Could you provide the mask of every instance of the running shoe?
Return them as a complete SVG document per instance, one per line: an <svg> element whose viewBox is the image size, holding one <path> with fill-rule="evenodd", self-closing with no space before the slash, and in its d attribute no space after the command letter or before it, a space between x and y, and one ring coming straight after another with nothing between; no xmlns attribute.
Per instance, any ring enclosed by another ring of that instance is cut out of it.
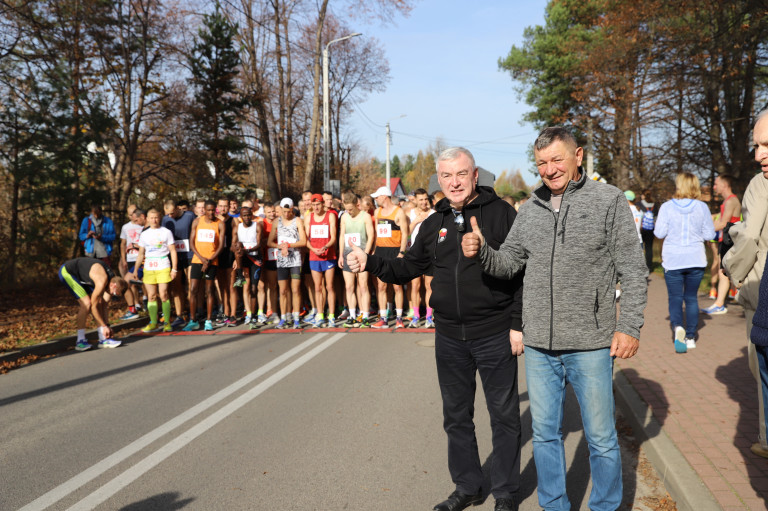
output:
<svg viewBox="0 0 768 511"><path fill-rule="evenodd" d="M425 320L424 328L435 328L435 326L433 318L429 316L427 316Z"/></svg>
<svg viewBox="0 0 768 511"><path fill-rule="evenodd" d="M236 327L237 325L237 319L233 316L226 320L226 326L229 327Z"/></svg>
<svg viewBox="0 0 768 511"><path fill-rule="evenodd" d="M415 317L409 322L408 327L409 328L418 328L419 326L419 318L417 317Z"/></svg>
<svg viewBox="0 0 768 511"><path fill-rule="evenodd" d="M674 330L674 345L676 353L687 353L687 344L685 338L685 330L682 326L677 326Z"/></svg>
<svg viewBox="0 0 768 511"><path fill-rule="evenodd" d="M713 305L709 307L702 310L703 313L710 315L719 315L726 314L728 309L724 306L722 306Z"/></svg>
<svg viewBox="0 0 768 511"><path fill-rule="evenodd" d="M327 323L326 327L329 328L334 328L336 325L336 321L335 317L332 316L327 319Z"/></svg>
<svg viewBox="0 0 768 511"><path fill-rule="evenodd" d="M276 326L277 329L283 329L287 328L285 319L280 319L277 325Z"/></svg>
<svg viewBox="0 0 768 511"><path fill-rule="evenodd" d="M198 330L200 329L200 325L197 321L191 320L182 329L182 331L193 331Z"/></svg>
<svg viewBox="0 0 768 511"><path fill-rule="evenodd" d="M233 282L233 287L239 288L244 286L246 280L244 277L240 276L236 278L234 284Z"/></svg>
<svg viewBox="0 0 768 511"><path fill-rule="evenodd" d="M380 329L387 328L388 326L388 321L385 319L381 318L371 325L369 325L373 328Z"/></svg>
<svg viewBox="0 0 768 511"><path fill-rule="evenodd" d="M694 338L687 338L686 336L685 340L686 346L688 350L696 348L696 343Z"/></svg>
<svg viewBox="0 0 768 511"><path fill-rule="evenodd" d="M343 324L344 327L348 328L352 328L356 326L357 324L356 318L349 316Z"/></svg>
<svg viewBox="0 0 768 511"><path fill-rule="evenodd" d="M121 345L121 341L119 341L112 339L106 339L104 340L99 342L98 344L98 348L115 348Z"/></svg>
<svg viewBox="0 0 768 511"><path fill-rule="evenodd" d="M179 316L175 317L177 318L169 325L173 328L181 328L185 326L186 322L183 317Z"/></svg>
<svg viewBox="0 0 768 511"><path fill-rule="evenodd" d="M345 307L339 316L338 319L341 321L348 319L350 315L349 310L346 308Z"/></svg>
<svg viewBox="0 0 768 511"><path fill-rule="evenodd" d="M211 331L215 328L213 328L213 324L211 320L206 320L204 324L204 331Z"/></svg>
<svg viewBox="0 0 768 511"><path fill-rule="evenodd" d="M173 324L167 324L163 327L162 331L165 332L172 332L174 329L172 325Z"/></svg>
<svg viewBox="0 0 768 511"><path fill-rule="evenodd" d="M314 313L310 313L303 317L303 321L308 324L313 325L314 325L316 318L316 313L312 312Z"/></svg>
<svg viewBox="0 0 768 511"><path fill-rule="evenodd" d="M248 325L251 323L253 319L251 314L247 314L244 320L243 326L244 325Z"/></svg>
<svg viewBox="0 0 768 511"><path fill-rule="evenodd" d="M397 317L396 320L395 328L404 328L404 323L401 317Z"/></svg>
<svg viewBox="0 0 768 511"><path fill-rule="evenodd" d="M249 325L249 329L252 330L254 330L259 329L260 325L256 322L251 322Z"/></svg>
<svg viewBox="0 0 768 511"><path fill-rule="evenodd" d="M216 327L220 327L225 326L227 325L228 319L226 316L222 315L216 317L213 321L214 322Z"/></svg>
<svg viewBox="0 0 768 511"><path fill-rule="evenodd" d="M717 298L717 292L715 288L711 289L708 296L709 296L709 299L714 300Z"/></svg>
<svg viewBox="0 0 768 511"><path fill-rule="evenodd" d="M300 323L298 319L299 318L295 319L294 318L293 324L293 328L296 329L300 329L301 327Z"/></svg>
<svg viewBox="0 0 768 511"><path fill-rule="evenodd" d="M260 314L257 318L256 323L260 325L266 324L268 321L268 319L266 315L264 314Z"/></svg>
<svg viewBox="0 0 768 511"><path fill-rule="evenodd" d="M158 324L156 323L150 323L145 326L145 327L141 329L142 332L147 333L154 331L158 328Z"/></svg>
<svg viewBox="0 0 768 511"><path fill-rule="evenodd" d="M138 314L129 310L122 316L118 319L121 321L129 320L138 318L139 316Z"/></svg>
<svg viewBox="0 0 768 511"><path fill-rule="evenodd" d="M86 340L78 340L74 348L78 351L85 351L92 348L92 345Z"/></svg>
<svg viewBox="0 0 768 511"><path fill-rule="evenodd" d="M359 328L363 329L372 327L371 326L371 322L370 317L364 317L366 318L361 318L359 322Z"/></svg>
<svg viewBox="0 0 768 511"><path fill-rule="evenodd" d="M309 324L313 327L318 328L322 328L324 323L324 320L321 318L317 318L311 323Z"/></svg>

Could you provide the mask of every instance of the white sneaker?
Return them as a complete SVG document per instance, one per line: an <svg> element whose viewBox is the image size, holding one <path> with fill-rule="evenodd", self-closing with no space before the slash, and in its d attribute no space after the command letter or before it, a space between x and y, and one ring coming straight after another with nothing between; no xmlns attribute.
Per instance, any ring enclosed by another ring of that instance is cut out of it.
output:
<svg viewBox="0 0 768 511"><path fill-rule="evenodd" d="M112 339L106 339L104 340L99 342L98 347L99 348L115 348L121 345L121 341L119 341Z"/></svg>
<svg viewBox="0 0 768 511"><path fill-rule="evenodd" d="M694 339L692 338L686 338L685 341L687 349L691 349L696 348L696 343Z"/></svg>

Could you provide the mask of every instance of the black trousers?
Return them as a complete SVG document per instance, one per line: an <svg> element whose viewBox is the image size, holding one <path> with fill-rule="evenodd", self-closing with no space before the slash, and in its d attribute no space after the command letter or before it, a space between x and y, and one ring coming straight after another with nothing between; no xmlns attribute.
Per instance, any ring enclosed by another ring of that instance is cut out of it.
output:
<svg viewBox="0 0 768 511"><path fill-rule="evenodd" d="M641 236L644 248L646 264L649 271L652 271L653 257L653 244L655 237L652 230L647 230L641 229Z"/></svg>
<svg viewBox="0 0 768 511"><path fill-rule="evenodd" d="M451 476L457 490L467 494L477 494L481 489L483 478L473 420L476 385L476 372L479 372L491 421L493 450L490 462L491 492L495 498L511 498L519 490L521 433L517 373L517 357L512 355L509 339L509 330L486 337L467 341L456 340L436 333L436 363L443 404L444 428L448 438L448 463Z"/></svg>

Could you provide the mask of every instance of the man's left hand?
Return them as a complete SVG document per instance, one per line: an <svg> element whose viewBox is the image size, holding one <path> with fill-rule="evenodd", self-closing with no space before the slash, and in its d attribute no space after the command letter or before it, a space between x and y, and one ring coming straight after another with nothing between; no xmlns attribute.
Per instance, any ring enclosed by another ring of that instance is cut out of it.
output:
<svg viewBox="0 0 768 511"><path fill-rule="evenodd" d="M627 334L620 332L615 332L611 346L610 355L625 359L633 357L637 353L639 346L639 340Z"/></svg>

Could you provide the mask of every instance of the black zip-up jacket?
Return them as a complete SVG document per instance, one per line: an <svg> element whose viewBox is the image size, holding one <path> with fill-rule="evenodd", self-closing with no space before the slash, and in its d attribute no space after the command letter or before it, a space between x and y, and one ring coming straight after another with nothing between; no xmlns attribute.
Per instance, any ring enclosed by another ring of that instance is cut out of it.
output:
<svg viewBox="0 0 768 511"><path fill-rule="evenodd" d="M434 309L436 328L440 334L456 339L467 340L484 337L509 329L522 330L522 274L510 281L493 277L484 273L478 258L468 259L462 255L461 240L464 234L457 231L454 214L447 199L443 199L435 205L436 213L424 220L415 243L401 259L385 260L373 255L369 256L365 269L385 282L402 285L423 274L433 265L432 293L429 305ZM497 249L507 237L516 216L516 210L497 196L492 188L479 186L477 190L479 194L463 211L465 232L471 232L470 218L475 217L488 245Z"/></svg>

